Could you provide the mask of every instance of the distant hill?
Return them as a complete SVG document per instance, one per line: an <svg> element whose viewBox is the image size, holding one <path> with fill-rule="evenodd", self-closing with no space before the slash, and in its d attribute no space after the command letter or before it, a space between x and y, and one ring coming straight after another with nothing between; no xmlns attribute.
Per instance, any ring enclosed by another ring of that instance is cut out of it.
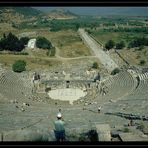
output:
<svg viewBox="0 0 148 148"><path fill-rule="evenodd" d="M12 22L16 22L14 23L20 22L26 20L24 19L34 18L42 14L43 13L39 10L29 7L0 7L0 22L8 22L6 23Z"/></svg>
<svg viewBox="0 0 148 148"><path fill-rule="evenodd" d="M27 16L27 15L31 16L35 16L41 14L42 12L42 11L29 7L0 7L0 13L5 12L9 13L10 12L15 13L19 13L19 14Z"/></svg>
<svg viewBox="0 0 148 148"><path fill-rule="evenodd" d="M66 9L68 10L74 14L81 15L105 15L103 16L108 15L118 15L135 16L148 16L148 7L63 7L61 8ZM58 7L33 7L35 8L42 11L47 13Z"/></svg>
<svg viewBox="0 0 148 148"><path fill-rule="evenodd" d="M75 18L79 15L77 15L68 10L66 10L61 8L59 9L55 9L51 11L48 13L47 14L48 18L62 19L66 19Z"/></svg>
<svg viewBox="0 0 148 148"><path fill-rule="evenodd" d="M117 15L132 16L148 16L148 7L109 7L107 8L99 8L96 10L96 14L101 15Z"/></svg>

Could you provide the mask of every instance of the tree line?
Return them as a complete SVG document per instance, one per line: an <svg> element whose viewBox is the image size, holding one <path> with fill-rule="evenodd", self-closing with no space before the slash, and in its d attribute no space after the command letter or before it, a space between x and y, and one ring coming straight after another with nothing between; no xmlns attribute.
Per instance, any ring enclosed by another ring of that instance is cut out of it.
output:
<svg viewBox="0 0 148 148"><path fill-rule="evenodd" d="M117 49L122 49L126 46L124 41L119 41L121 42L116 43L112 40L110 40L106 42L105 47L106 50L109 50L115 47Z"/></svg>
<svg viewBox="0 0 148 148"><path fill-rule="evenodd" d="M135 38L128 43L128 48L130 48L139 47L139 50L142 49L143 46L148 46L148 38L144 37L137 37ZM122 48L126 47L126 43L123 41L119 41L121 42L116 43L112 40L108 40L105 44L105 49L108 50L109 50L115 47L117 49L124 49Z"/></svg>
<svg viewBox="0 0 148 148"><path fill-rule="evenodd" d="M1 37L0 42L0 49L1 51L6 50L11 51L15 51L19 52L23 50L26 44L28 43L29 39L28 37L23 37L19 39L19 38L10 32L7 36L4 32L2 39Z"/></svg>
<svg viewBox="0 0 148 148"><path fill-rule="evenodd" d="M148 33L148 27L143 27L139 28L135 27L136 28L130 28L118 27L118 28L104 29L102 30L105 32L126 32L139 33L143 32L144 33Z"/></svg>
<svg viewBox="0 0 148 148"><path fill-rule="evenodd" d="M23 37L19 39L19 38L10 32L7 36L4 32L3 36L0 40L0 51L6 50L10 51L21 52L25 47L25 45L27 45L30 38L28 37ZM38 48L47 49L51 49L52 47L52 46L51 42L44 37L39 37L41 36L37 37L36 44L36 45Z"/></svg>

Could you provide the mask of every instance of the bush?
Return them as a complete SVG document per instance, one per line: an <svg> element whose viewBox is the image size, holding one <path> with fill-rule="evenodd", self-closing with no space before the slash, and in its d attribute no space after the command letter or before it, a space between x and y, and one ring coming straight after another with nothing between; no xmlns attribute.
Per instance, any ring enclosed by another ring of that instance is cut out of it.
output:
<svg viewBox="0 0 148 148"><path fill-rule="evenodd" d="M141 60L140 63L140 65L144 65L145 64L145 60Z"/></svg>
<svg viewBox="0 0 148 148"><path fill-rule="evenodd" d="M120 69L116 68L111 72L111 75L114 75L120 72Z"/></svg>
<svg viewBox="0 0 148 148"><path fill-rule="evenodd" d="M137 129L141 130L142 132L144 128L145 127L143 123L141 121L137 127Z"/></svg>
<svg viewBox="0 0 148 148"><path fill-rule="evenodd" d="M12 54L17 55L30 55L26 52L15 52Z"/></svg>
<svg viewBox="0 0 148 148"><path fill-rule="evenodd" d="M125 42L123 41L120 42L116 44L116 49L123 49L125 46Z"/></svg>
<svg viewBox="0 0 148 148"><path fill-rule="evenodd" d="M111 49L115 46L115 42L113 40L109 40L105 45L105 47L107 50Z"/></svg>
<svg viewBox="0 0 148 148"><path fill-rule="evenodd" d="M20 40L23 45L27 45L29 40L29 38L27 37L24 37L20 38Z"/></svg>
<svg viewBox="0 0 148 148"><path fill-rule="evenodd" d="M90 140L91 141L98 141L98 135L96 130L90 130L88 133L88 137Z"/></svg>
<svg viewBox="0 0 148 148"><path fill-rule="evenodd" d="M51 42L44 37L38 37L36 41L36 46L39 48L47 49L51 49L52 47L52 46Z"/></svg>
<svg viewBox="0 0 148 148"><path fill-rule="evenodd" d="M25 65L26 67L26 62L22 60L20 60L16 61L13 65L12 68L14 72L19 72L19 73L26 70Z"/></svg>
<svg viewBox="0 0 148 148"><path fill-rule="evenodd" d="M97 69L98 67L98 63L96 62L94 62L92 68Z"/></svg>
<svg viewBox="0 0 148 148"><path fill-rule="evenodd" d="M148 38L144 37L140 37L133 39L129 44L128 46L131 48L136 47L144 46L148 46Z"/></svg>
<svg viewBox="0 0 148 148"><path fill-rule="evenodd" d="M127 128L124 128L123 131L124 132L128 132L131 131Z"/></svg>

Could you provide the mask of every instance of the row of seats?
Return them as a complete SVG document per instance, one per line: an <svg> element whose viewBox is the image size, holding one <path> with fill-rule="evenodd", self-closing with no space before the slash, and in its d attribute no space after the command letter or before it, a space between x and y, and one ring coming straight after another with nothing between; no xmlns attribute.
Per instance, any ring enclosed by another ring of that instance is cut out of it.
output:
<svg viewBox="0 0 148 148"><path fill-rule="evenodd" d="M144 80L148 79L148 73L143 73L145 74L140 74L138 75L140 80Z"/></svg>
<svg viewBox="0 0 148 148"><path fill-rule="evenodd" d="M18 75L15 73L11 71L5 71L7 72L3 72L0 76L0 93L7 97L9 99L23 99L27 96L31 94L31 83L28 82L30 81L24 80L22 79L20 75Z"/></svg>
<svg viewBox="0 0 148 148"><path fill-rule="evenodd" d="M102 85L102 83L100 83L100 90L102 91L103 87L104 89L105 93L102 97L101 91L98 95L99 99L101 97L107 99L115 99L120 98L126 94L128 94L132 92L135 88L137 84L137 80L132 77L131 74L126 71L123 71L118 74L114 76L110 77L109 78L109 79L104 81Z"/></svg>

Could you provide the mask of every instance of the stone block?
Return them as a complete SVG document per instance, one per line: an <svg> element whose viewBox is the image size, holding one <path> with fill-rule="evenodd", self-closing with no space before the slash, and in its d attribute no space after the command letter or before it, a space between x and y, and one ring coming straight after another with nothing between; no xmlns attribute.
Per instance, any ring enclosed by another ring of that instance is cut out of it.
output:
<svg viewBox="0 0 148 148"><path fill-rule="evenodd" d="M111 137L110 128L109 124L97 124L96 127L99 139L99 141L111 141Z"/></svg>
<svg viewBox="0 0 148 148"><path fill-rule="evenodd" d="M120 133L119 135L122 141L148 141L148 137L146 137L146 138L141 135L132 133Z"/></svg>

